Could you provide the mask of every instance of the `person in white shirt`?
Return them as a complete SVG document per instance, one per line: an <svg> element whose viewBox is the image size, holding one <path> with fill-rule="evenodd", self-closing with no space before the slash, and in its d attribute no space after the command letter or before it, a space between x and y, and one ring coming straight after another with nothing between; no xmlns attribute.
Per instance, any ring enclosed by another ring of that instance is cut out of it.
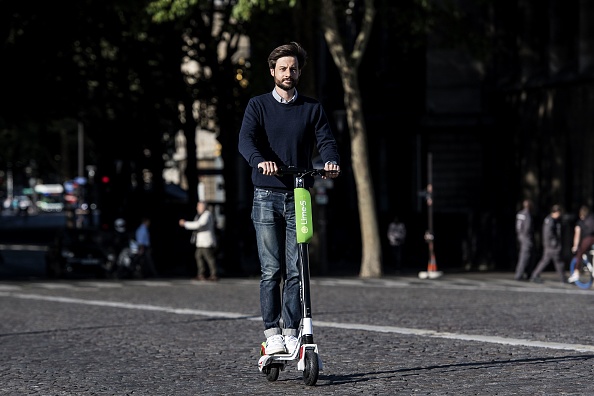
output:
<svg viewBox="0 0 594 396"><path fill-rule="evenodd" d="M205 202L199 201L196 206L197 214L193 221L187 221L183 219L179 219L179 225L189 230L193 230L191 241L196 246L195 255L198 271L195 280L209 280L214 281L218 280L215 253L216 243L215 226L214 219L210 211L208 210ZM209 268L209 276L206 278L206 264Z"/></svg>

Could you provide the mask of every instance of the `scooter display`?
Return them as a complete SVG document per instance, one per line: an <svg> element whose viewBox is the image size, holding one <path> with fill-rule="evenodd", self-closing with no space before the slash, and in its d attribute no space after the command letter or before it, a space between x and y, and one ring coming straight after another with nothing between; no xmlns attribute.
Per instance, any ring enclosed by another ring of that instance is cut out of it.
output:
<svg viewBox="0 0 594 396"><path fill-rule="evenodd" d="M276 381L288 362L297 360L297 369L303 372L303 379L305 384L311 386L315 385L319 376L319 371L323 371L323 364L319 354L318 345L314 343L313 334L313 323L311 309L309 258L309 244L313 236L313 229L311 203L311 194L305 187L304 179L309 176L324 176L328 173L323 169L307 169L292 167L281 167L279 174L294 175L294 195L295 207L300 279L300 293L302 309L302 317L298 337L299 343L292 353L268 355L265 350L265 341L261 346L261 356L258 362L259 371L265 374L268 381Z"/></svg>

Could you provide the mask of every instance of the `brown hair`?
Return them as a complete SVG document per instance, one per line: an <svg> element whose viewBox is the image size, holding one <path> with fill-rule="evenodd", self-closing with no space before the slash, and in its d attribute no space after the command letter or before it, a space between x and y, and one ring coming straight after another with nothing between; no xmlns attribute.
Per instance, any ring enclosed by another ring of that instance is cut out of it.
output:
<svg viewBox="0 0 594 396"><path fill-rule="evenodd" d="M280 58L290 56L297 58L299 71L306 65L307 59L307 52L296 42L291 42L291 43L282 45L274 49L270 54L268 58L268 64L270 69L275 69L277 60Z"/></svg>

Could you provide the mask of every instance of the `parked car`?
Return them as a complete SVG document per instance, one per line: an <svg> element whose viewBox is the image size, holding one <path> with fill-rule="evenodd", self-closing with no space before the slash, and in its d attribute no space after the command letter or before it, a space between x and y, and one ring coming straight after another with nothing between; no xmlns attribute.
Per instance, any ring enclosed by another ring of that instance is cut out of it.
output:
<svg viewBox="0 0 594 396"><path fill-rule="evenodd" d="M56 237L54 241L49 247L45 256L47 276L55 278L74 276L91 275L102 278L110 275L113 270L116 257L116 254L111 245L109 233L94 229L64 228Z"/></svg>

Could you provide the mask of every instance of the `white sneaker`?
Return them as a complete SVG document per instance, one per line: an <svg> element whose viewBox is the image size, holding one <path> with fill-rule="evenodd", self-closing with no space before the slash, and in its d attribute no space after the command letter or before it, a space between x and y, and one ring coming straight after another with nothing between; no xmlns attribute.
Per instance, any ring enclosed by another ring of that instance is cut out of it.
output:
<svg viewBox="0 0 594 396"><path fill-rule="evenodd" d="M283 353L288 353L285 344L284 338L281 334L276 334L271 336L267 338L265 348L265 353L268 355Z"/></svg>
<svg viewBox="0 0 594 396"><path fill-rule="evenodd" d="M293 353L295 349L299 344L299 339L296 337L292 335L284 335L284 340L288 353L291 354Z"/></svg>
<svg viewBox="0 0 594 396"><path fill-rule="evenodd" d="M579 272L573 272L571 276L568 279L568 283L573 283L579 280Z"/></svg>

